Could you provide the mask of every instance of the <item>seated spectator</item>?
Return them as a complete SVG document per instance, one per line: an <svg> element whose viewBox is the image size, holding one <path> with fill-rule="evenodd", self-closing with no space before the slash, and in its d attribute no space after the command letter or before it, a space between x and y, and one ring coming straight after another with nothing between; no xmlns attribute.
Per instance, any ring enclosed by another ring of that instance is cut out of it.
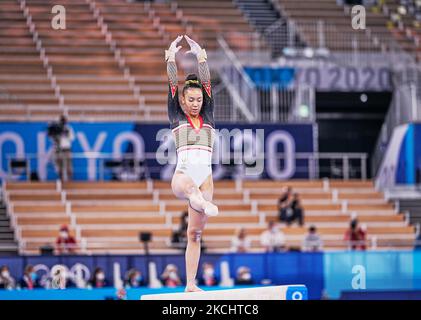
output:
<svg viewBox="0 0 421 320"><path fill-rule="evenodd" d="M290 226L296 219L301 228L304 224L304 211L301 205L300 197L298 193L295 193L287 199L282 205L278 203L279 213L279 222L286 222L287 226Z"/></svg>
<svg viewBox="0 0 421 320"><path fill-rule="evenodd" d="M296 220L301 228L304 224L304 210L301 204L301 200L299 195L298 193L294 193L291 205L291 209L293 210L293 215L288 223L287 222L288 225Z"/></svg>
<svg viewBox="0 0 421 320"><path fill-rule="evenodd" d="M237 271L235 281L235 285L250 285L254 284L254 280L252 279L251 272L249 268L245 266L242 266L237 269Z"/></svg>
<svg viewBox="0 0 421 320"><path fill-rule="evenodd" d="M32 289L41 287L39 283L39 281L38 276L34 270L34 267L31 265L27 265L25 269L24 274L22 277L19 282L19 287L22 289L27 289L32 290Z"/></svg>
<svg viewBox="0 0 421 320"><path fill-rule="evenodd" d="M67 226L63 225L60 229L60 232L58 237L56 241L56 249L58 254L72 254L76 252L76 241L74 237L69 234L69 230Z"/></svg>
<svg viewBox="0 0 421 320"><path fill-rule="evenodd" d="M210 263L203 263L202 268L202 274L200 278L199 279L199 284L205 286L214 286L218 285L218 281L215 275L215 273L214 266Z"/></svg>
<svg viewBox="0 0 421 320"><path fill-rule="evenodd" d="M174 287L181 286L182 284L181 280L178 274L178 268L173 264L168 264L165 269L161 276L161 280L165 287Z"/></svg>
<svg viewBox="0 0 421 320"><path fill-rule="evenodd" d="M181 213L181 218L178 230L173 231L172 236L171 242L174 248L181 249L181 250L185 251L187 244L187 237L188 217L188 213L189 212L185 211Z"/></svg>
<svg viewBox="0 0 421 320"><path fill-rule="evenodd" d="M308 233L305 237L303 241L302 251L312 252L321 251L323 246L323 243L321 238L317 233L317 231L315 226L310 226L309 230L308 228Z"/></svg>
<svg viewBox="0 0 421 320"><path fill-rule="evenodd" d="M108 286L108 282L105 277L105 274L102 268L98 267L95 270L93 275L90 281L89 282L89 287L94 288L99 288L106 287Z"/></svg>
<svg viewBox="0 0 421 320"><path fill-rule="evenodd" d="M344 236L344 240L347 241L348 247L353 250L366 250L366 233L365 228L360 228L358 225L358 221L356 218L351 220L349 229L347 229Z"/></svg>
<svg viewBox="0 0 421 320"><path fill-rule="evenodd" d="M16 286L15 280L10 274L9 268L5 265L2 265L0 269L0 289L8 289L10 290L15 288L15 284Z"/></svg>
<svg viewBox="0 0 421 320"><path fill-rule="evenodd" d="M260 238L261 242L261 245L265 248L266 252L276 252L282 250L280 249L285 249L285 237L283 232L279 230L278 226L277 226L276 222L272 221L271 220L268 224L268 228L262 233Z"/></svg>
<svg viewBox="0 0 421 320"><path fill-rule="evenodd" d="M283 188L281 195L278 201L278 209L280 213L281 209L287 207L288 203L289 204L292 192L292 188L289 186Z"/></svg>
<svg viewBox="0 0 421 320"><path fill-rule="evenodd" d="M138 288L136 287L146 286L146 282L141 273L141 272L133 268L128 271L125 281L125 287L128 288Z"/></svg>
<svg viewBox="0 0 421 320"><path fill-rule="evenodd" d="M250 248L250 240L247 236L246 231L243 227L237 231L237 232L236 236L232 238L231 245L231 250L232 252L243 253L247 252Z"/></svg>

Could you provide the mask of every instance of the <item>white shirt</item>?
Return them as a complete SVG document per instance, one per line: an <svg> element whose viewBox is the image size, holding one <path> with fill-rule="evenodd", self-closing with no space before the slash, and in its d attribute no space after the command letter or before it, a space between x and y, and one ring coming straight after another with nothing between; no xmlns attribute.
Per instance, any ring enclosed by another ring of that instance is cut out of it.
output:
<svg viewBox="0 0 421 320"><path fill-rule="evenodd" d="M260 238L262 246L266 247L272 250L276 247L280 247L285 245L285 238L284 233L279 230L275 229L276 230L267 230L262 233Z"/></svg>
<svg viewBox="0 0 421 320"><path fill-rule="evenodd" d="M239 252L239 249L242 248L246 251L250 248L251 243L250 238L249 240L246 236L244 239L239 239L238 237L234 237L231 242L231 251L234 252Z"/></svg>
<svg viewBox="0 0 421 320"><path fill-rule="evenodd" d="M60 147L62 150L65 149L71 149L71 144L74 139L74 133L73 129L69 126L65 126L69 129L69 134L67 135L60 135Z"/></svg>
<svg viewBox="0 0 421 320"><path fill-rule="evenodd" d="M303 251L318 251L322 250L323 243L319 235L315 234L307 234L303 241Z"/></svg>

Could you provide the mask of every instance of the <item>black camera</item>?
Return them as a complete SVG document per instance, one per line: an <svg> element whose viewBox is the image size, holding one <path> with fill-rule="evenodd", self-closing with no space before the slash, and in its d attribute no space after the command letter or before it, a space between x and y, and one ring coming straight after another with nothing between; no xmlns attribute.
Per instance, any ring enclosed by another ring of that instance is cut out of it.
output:
<svg viewBox="0 0 421 320"><path fill-rule="evenodd" d="M148 242L151 241L152 235L150 232L141 232L139 235L139 237L140 241L144 242Z"/></svg>

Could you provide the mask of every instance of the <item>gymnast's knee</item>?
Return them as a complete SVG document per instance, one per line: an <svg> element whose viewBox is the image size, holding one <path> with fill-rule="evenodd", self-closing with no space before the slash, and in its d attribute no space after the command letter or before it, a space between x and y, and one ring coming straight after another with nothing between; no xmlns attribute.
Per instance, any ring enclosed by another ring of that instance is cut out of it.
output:
<svg viewBox="0 0 421 320"><path fill-rule="evenodd" d="M185 198L185 197L189 198L192 194L196 193L196 187L193 185L188 184L184 185L182 183L178 182L175 182L177 183L172 182L171 186L174 194L177 198Z"/></svg>
<svg viewBox="0 0 421 320"><path fill-rule="evenodd" d="M202 230L200 229L195 229L188 230L188 241L191 241L196 243L201 241L202 235Z"/></svg>

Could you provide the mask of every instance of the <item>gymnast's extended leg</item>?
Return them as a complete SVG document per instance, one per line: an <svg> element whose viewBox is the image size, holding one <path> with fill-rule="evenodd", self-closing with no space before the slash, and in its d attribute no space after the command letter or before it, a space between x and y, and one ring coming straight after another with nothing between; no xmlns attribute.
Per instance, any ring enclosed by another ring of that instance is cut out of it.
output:
<svg viewBox="0 0 421 320"><path fill-rule="evenodd" d="M195 282L201 251L201 239L203 231L207 221L207 216L195 210L190 205L188 209L189 217L187 235L188 240L185 257L186 263L186 292L201 291L201 289L196 286ZM210 175L200 188L204 198L208 201L212 201L213 193L213 185L212 178Z"/></svg>

